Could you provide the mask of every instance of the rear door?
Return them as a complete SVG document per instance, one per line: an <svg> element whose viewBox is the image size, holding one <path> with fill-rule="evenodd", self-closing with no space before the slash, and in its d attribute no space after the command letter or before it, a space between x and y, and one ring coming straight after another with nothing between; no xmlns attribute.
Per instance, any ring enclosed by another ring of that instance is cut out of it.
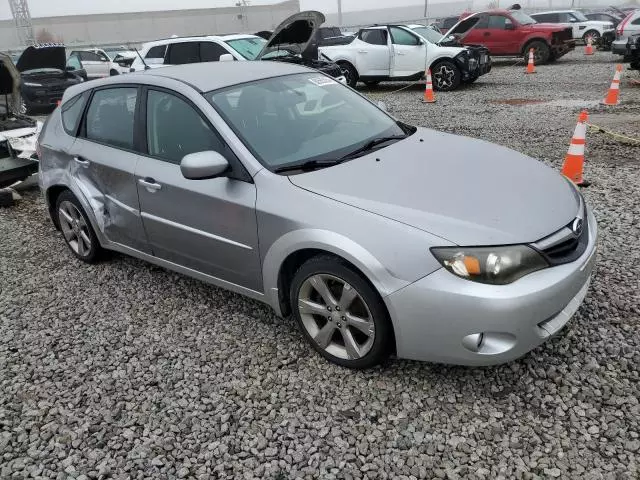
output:
<svg viewBox="0 0 640 480"><path fill-rule="evenodd" d="M98 222L98 227L108 240L144 252L149 252L148 246L142 224L136 184L134 178L136 165L140 158L134 140L137 132L135 126L139 103L139 87L134 85L124 86L95 89L84 115L78 137L69 150L72 174L81 190L90 203Z"/></svg>
<svg viewBox="0 0 640 480"><path fill-rule="evenodd" d="M392 45L392 60L391 77L408 77L425 71L426 67L426 44L417 35L402 28L393 26L389 28Z"/></svg>
<svg viewBox="0 0 640 480"><path fill-rule="evenodd" d="M243 287L259 292L262 285L255 210L256 188L246 173L247 179L238 174L244 168L204 115L191 101L173 91L150 87L146 92L146 114L143 119L147 142L146 155L138 162L135 174L143 221L154 255L165 260ZM217 151L227 158L231 166L229 176L203 180L188 180L181 174L180 163L185 155L203 151Z"/></svg>
<svg viewBox="0 0 640 480"><path fill-rule="evenodd" d="M378 28L362 29L353 45L357 48L356 53L356 67L360 76L382 76L386 77L390 76L391 54L391 47L388 33L386 29Z"/></svg>

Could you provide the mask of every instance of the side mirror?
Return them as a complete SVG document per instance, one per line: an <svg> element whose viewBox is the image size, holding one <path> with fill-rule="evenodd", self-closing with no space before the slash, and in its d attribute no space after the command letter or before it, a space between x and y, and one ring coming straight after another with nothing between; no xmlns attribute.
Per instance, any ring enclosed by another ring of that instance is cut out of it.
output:
<svg viewBox="0 0 640 480"><path fill-rule="evenodd" d="M213 151L205 151L191 154L185 156L180 163L180 167L182 174L186 179L195 180L209 179L221 176L229 167L229 163L220 153Z"/></svg>
<svg viewBox="0 0 640 480"><path fill-rule="evenodd" d="M71 72L76 71L76 68L74 66L68 65L67 65L65 69L67 72Z"/></svg>
<svg viewBox="0 0 640 480"><path fill-rule="evenodd" d="M230 54L223 54L219 57L219 61L222 62L231 62L235 61L235 58Z"/></svg>
<svg viewBox="0 0 640 480"><path fill-rule="evenodd" d="M515 30L515 26L513 24L509 23L508 23L506 24L505 25L505 30Z"/></svg>
<svg viewBox="0 0 640 480"><path fill-rule="evenodd" d="M381 101L378 101L377 104L378 108L386 112L388 112L388 109L386 103Z"/></svg>

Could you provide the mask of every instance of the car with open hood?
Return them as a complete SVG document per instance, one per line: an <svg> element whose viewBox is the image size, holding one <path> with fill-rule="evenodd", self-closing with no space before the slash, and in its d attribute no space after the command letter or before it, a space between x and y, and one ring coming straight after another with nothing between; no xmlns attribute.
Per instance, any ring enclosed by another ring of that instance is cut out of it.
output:
<svg viewBox="0 0 640 480"><path fill-rule="evenodd" d="M367 368L382 362L391 352L402 358L472 365L491 365L519 358L560 331L578 309L586 295L596 257L597 220L576 186L544 163L502 146L399 122L358 92L315 70L293 64L274 62L226 62L183 65L90 82L70 88L40 135L40 185L53 222L74 258L91 263L106 249L121 252L268 303L278 315L292 315L311 346L328 360L350 368ZM100 270L86 272L99 282Z"/></svg>
<svg viewBox="0 0 640 480"><path fill-rule="evenodd" d="M458 22L448 33L444 35L428 27L419 25L377 25L361 29L348 44L327 46L319 49L321 56L337 63L342 69L350 86L355 87L359 81L371 86L383 81L416 80L423 78L426 69L431 69L434 89L444 91L454 90L462 83L471 83L491 70L491 58L487 49L480 46L464 46L449 43L450 37L455 34L457 39L463 38L473 28L478 19L470 18Z"/></svg>
<svg viewBox="0 0 640 480"><path fill-rule="evenodd" d="M527 61L530 49L533 49L536 65L544 64L559 58L575 48L575 42L571 28L567 26L548 23L539 23L530 16L521 11L519 5L515 4L509 10L503 9L495 9L469 14L463 14L464 18L475 17L479 18L479 22L460 42L466 45L483 45L488 48L492 56L520 56Z"/></svg>
<svg viewBox="0 0 640 480"><path fill-rule="evenodd" d="M330 61L318 59L317 46L315 40L317 31L326 19L322 13L314 11L306 11L292 15L282 22L270 35L268 41L261 36L240 34L196 37L177 37L145 43L140 50L140 55L132 62L131 71L139 71L173 65L221 61L247 61L266 60L297 64L313 68L333 77L342 82L346 81L339 66Z"/></svg>
<svg viewBox="0 0 640 480"><path fill-rule="evenodd" d="M82 72L72 65L67 66L66 51L64 45L56 44L43 44L28 47L23 52L17 62L16 67L21 76L21 109L22 113L55 107L62 97L66 89L83 81Z"/></svg>

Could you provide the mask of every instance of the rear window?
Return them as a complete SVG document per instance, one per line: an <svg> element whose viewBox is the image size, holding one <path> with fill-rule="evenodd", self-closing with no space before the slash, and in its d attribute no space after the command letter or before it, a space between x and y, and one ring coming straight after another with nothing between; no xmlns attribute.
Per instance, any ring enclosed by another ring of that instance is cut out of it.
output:
<svg viewBox="0 0 640 480"><path fill-rule="evenodd" d="M62 106L61 111L62 121L64 129L68 135L76 136L81 117L86 103L89 96L89 92L84 92L84 93L76 96L68 101Z"/></svg>

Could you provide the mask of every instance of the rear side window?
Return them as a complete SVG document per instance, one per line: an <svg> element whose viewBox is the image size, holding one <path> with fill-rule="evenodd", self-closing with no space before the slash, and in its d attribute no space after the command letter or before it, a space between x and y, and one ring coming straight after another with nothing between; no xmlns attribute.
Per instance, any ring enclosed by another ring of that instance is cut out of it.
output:
<svg viewBox="0 0 640 480"><path fill-rule="evenodd" d="M225 48L214 42L202 42L200 45L200 62L210 62L219 61L221 55L229 53Z"/></svg>
<svg viewBox="0 0 640 480"><path fill-rule="evenodd" d="M177 96L165 92L149 90L147 101L147 148L150 155L175 164L179 164L185 155L206 151L216 151L224 155L224 146L222 142L200 115L190 104Z"/></svg>
<svg viewBox="0 0 640 480"><path fill-rule="evenodd" d="M173 65L178 65L196 63L200 62L200 55L199 50L200 42L182 42L180 43L170 44L166 63Z"/></svg>
<svg viewBox="0 0 640 480"><path fill-rule="evenodd" d="M374 29L370 30L364 30L361 35L361 40L367 43L375 45L387 45L387 34L386 30L378 29Z"/></svg>
<svg viewBox="0 0 640 480"><path fill-rule="evenodd" d="M150 48L145 57L147 59L164 59L166 51L166 45L159 45L151 48Z"/></svg>
<svg viewBox="0 0 640 480"><path fill-rule="evenodd" d="M64 129L69 135L76 136L81 117L90 92L85 92L82 94L78 95L66 102L61 108L62 121Z"/></svg>
<svg viewBox="0 0 640 480"><path fill-rule="evenodd" d="M133 87L120 87L95 91L86 116L86 138L115 147L133 150L134 146L134 119L138 88Z"/></svg>

